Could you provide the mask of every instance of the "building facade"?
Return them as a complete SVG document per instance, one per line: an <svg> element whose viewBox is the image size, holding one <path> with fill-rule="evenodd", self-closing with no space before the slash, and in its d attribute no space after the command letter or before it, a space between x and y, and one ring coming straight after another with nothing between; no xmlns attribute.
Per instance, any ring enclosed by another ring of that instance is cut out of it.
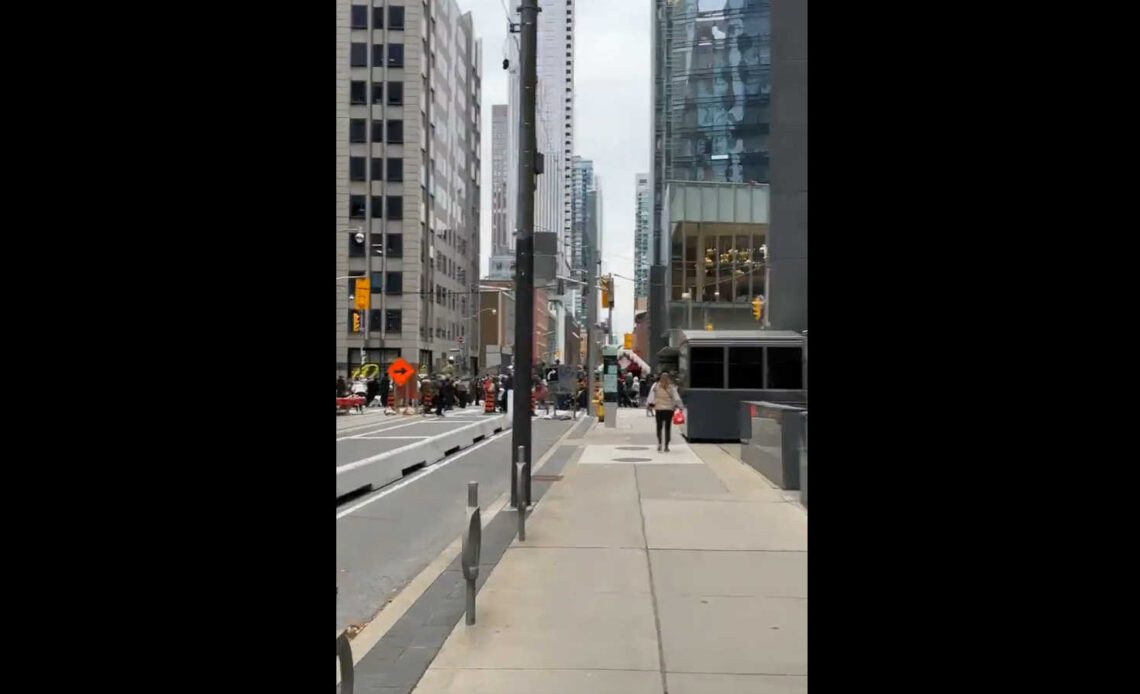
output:
<svg viewBox="0 0 1140 694"><path fill-rule="evenodd" d="M668 313L675 294L692 290L699 301L712 286L711 302L740 302L739 284L719 295L720 276L714 273L714 284L697 286L698 270L676 265L675 231L662 226L669 211L666 189L675 182L696 182L727 186L771 184L771 228L762 231L767 259L764 282L757 283L755 265L749 268L749 292L770 293L767 304L773 318L786 308L790 314L769 324L773 329L806 329L806 78L806 2L772 3L768 0L654 0L652 39L652 141L649 297L650 352L653 358L664 344L664 332L675 326ZM755 233L745 233L747 247L735 240L722 250L718 231L716 243L680 256L714 264L719 272L725 253L740 260L740 253L749 252L749 263L755 263Z"/></svg>
<svg viewBox="0 0 1140 694"><path fill-rule="evenodd" d="M355 368L362 360L387 365L400 356L429 370L473 347L466 339L475 336L475 292L479 271L481 42L475 37L471 13L461 13L455 0L337 0L337 317L337 373ZM368 280L367 301L357 309L356 278Z"/></svg>
<svg viewBox="0 0 1140 694"><path fill-rule="evenodd" d="M648 300L650 255L651 213L651 204L652 194L649 173L636 174L635 194L636 198L635 204L634 271L635 284L634 289L635 311L643 311Z"/></svg>
<svg viewBox="0 0 1140 694"><path fill-rule="evenodd" d="M508 106L504 104L492 105L492 138L493 142L492 177L492 256L506 255L514 251L514 237L508 225L508 211L514 204L513 200L508 199L508 170L513 163L507 159L509 134Z"/></svg>

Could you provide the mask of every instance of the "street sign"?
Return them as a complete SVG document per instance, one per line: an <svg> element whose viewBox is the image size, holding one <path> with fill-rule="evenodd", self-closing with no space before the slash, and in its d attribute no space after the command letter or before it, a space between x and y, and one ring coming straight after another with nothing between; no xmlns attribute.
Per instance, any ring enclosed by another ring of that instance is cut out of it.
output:
<svg viewBox="0 0 1140 694"><path fill-rule="evenodd" d="M624 348L628 350L633 348L633 333L624 333Z"/></svg>
<svg viewBox="0 0 1140 694"><path fill-rule="evenodd" d="M388 367L388 374L398 387L403 387L416 372L414 367L400 356Z"/></svg>
<svg viewBox="0 0 1140 694"><path fill-rule="evenodd" d="M367 278L355 279L355 290L354 295L355 299L355 303L354 307L359 310L367 310L369 305L370 293L370 284Z"/></svg>

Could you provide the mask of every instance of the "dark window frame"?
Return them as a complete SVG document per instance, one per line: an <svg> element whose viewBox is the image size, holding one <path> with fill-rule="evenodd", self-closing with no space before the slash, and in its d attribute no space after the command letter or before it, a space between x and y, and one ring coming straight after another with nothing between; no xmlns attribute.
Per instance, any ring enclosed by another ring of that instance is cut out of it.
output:
<svg viewBox="0 0 1140 694"><path fill-rule="evenodd" d="M367 82L365 81L354 80L350 82L350 104L355 105L367 105ZM358 89L360 93L358 97L357 93Z"/></svg>
<svg viewBox="0 0 1140 694"><path fill-rule="evenodd" d="M368 6L364 5L354 5L351 6L350 17L350 25L352 30L368 30Z"/></svg>
<svg viewBox="0 0 1140 694"><path fill-rule="evenodd" d="M367 180L366 163L366 158L362 157L350 156L349 161L349 180L355 182L363 182Z"/></svg>
<svg viewBox="0 0 1140 694"><path fill-rule="evenodd" d="M405 30L405 7L393 5L388 7L388 28L392 30L397 30L401 31Z"/></svg>
<svg viewBox="0 0 1140 694"><path fill-rule="evenodd" d="M403 68L405 65L405 57L404 44L387 44L387 66L393 68Z"/></svg>
<svg viewBox="0 0 1140 694"><path fill-rule="evenodd" d="M349 140L350 144L363 144L367 143L367 123L366 119L355 119L350 119L349 136ZM354 138L354 133L359 129L359 136Z"/></svg>
<svg viewBox="0 0 1140 694"><path fill-rule="evenodd" d="M364 43L355 42L350 44L350 67L368 67L368 44Z"/></svg>

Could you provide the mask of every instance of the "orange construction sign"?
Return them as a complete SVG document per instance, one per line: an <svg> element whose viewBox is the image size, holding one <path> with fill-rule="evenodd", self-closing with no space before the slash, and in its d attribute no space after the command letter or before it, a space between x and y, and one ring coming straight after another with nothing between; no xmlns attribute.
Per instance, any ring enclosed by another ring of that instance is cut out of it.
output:
<svg viewBox="0 0 1140 694"><path fill-rule="evenodd" d="M400 356L388 368L387 372L397 387L403 387L407 382L416 372L414 367Z"/></svg>

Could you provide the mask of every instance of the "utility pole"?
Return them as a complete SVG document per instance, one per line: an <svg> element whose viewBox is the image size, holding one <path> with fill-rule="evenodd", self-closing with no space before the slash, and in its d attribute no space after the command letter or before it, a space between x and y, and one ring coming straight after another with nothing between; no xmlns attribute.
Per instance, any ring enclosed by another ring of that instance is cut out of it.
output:
<svg viewBox="0 0 1140 694"><path fill-rule="evenodd" d="M595 337L596 325L598 321L598 312L596 240L587 233L584 241L586 248L587 285L584 290L587 300L587 404L587 416L594 411L593 401L595 389L595 372L598 355L598 349Z"/></svg>
<svg viewBox="0 0 1140 694"><path fill-rule="evenodd" d="M522 0L519 10L520 16L520 90L518 124L519 140L516 257L515 363L511 451L523 450L524 462L523 489L519 489L514 470L514 461L508 459L511 488L511 502L516 508L531 501L532 435L530 409L535 328L534 323L534 223L535 169L537 156L535 115L536 111L537 27L538 0Z"/></svg>

